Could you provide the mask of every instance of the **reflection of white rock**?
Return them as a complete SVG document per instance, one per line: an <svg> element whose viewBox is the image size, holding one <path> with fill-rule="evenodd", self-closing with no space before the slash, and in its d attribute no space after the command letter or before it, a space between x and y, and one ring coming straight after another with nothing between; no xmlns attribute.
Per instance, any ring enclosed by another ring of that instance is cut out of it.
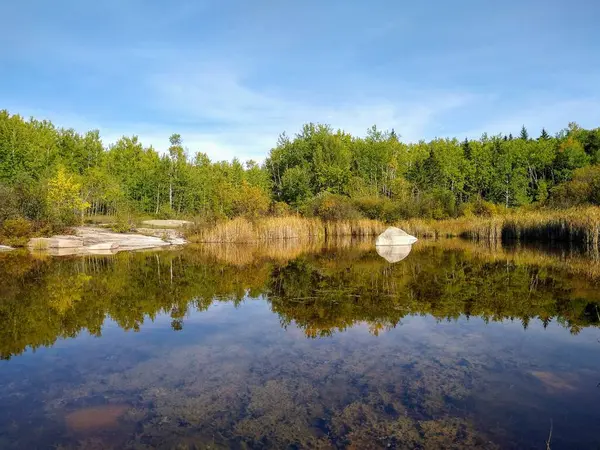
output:
<svg viewBox="0 0 600 450"><path fill-rule="evenodd" d="M376 247L377 253L387 261L391 263L395 263L400 261L407 257L412 249L412 245L380 245Z"/></svg>
<svg viewBox="0 0 600 450"><path fill-rule="evenodd" d="M389 262L394 263L401 261L408 256L411 250L412 246L418 239L410 235L400 228L390 227L377 237L376 248L378 254Z"/></svg>
<svg viewBox="0 0 600 450"><path fill-rule="evenodd" d="M400 246L411 245L418 241L416 237L410 235L403 230L399 228L393 227L389 227L380 235L378 237L376 241L376 246Z"/></svg>

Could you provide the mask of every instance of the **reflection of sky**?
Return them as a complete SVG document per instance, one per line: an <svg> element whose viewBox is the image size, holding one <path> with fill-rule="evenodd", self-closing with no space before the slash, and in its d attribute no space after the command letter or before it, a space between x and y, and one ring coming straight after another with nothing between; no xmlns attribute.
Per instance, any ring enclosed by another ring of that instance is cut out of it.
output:
<svg viewBox="0 0 600 450"><path fill-rule="evenodd" d="M374 343L383 347L402 344L416 345L451 354L477 351L514 352L531 353L528 357L532 359L545 357L544 351L562 357L554 364L561 364L565 357L571 364L584 365L592 363L594 351L600 356L600 330L592 327L583 329L575 336L562 326L552 322L545 330L539 320L532 320L525 331L519 320L485 323L483 319L475 317L439 321L429 316L406 316L394 329L381 331L379 336L370 335L368 323L359 323L343 332L336 331L332 337L322 339L333 345L349 345L353 343ZM302 339L306 345L315 345L317 341L309 339L292 323L283 331L277 315L271 312L269 304L263 300L247 298L237 307L230 302L215 302L205 311L192 310L184 318L184 330L176 332L171 329L172 318L167 314L157 315L153 320L147 317L139 332L124 331L112 320L106 319L102 331L102 339L83 332L75 339L61 339L51 348L39 348L35 352L28 350L20 357L16 357L11 361L23 363L27 359L42 359L48 355L56 355L62 352L83 352L94 351L111 352L117 347L137 346L141 344L154 346L195 345L208 341L221 340L247 342L262 341L271 338L290 340Z"/></svg>
<svg viewBox="0 0 600 450"><path fill-rule="evenodd" d="M355 370L360 377L360 371L377 364L397 372L400 378L407 359L424 363L422 371L435 370L452 377L454 368L465 364L473 378L471 408L480 412L479 419L485 428L491 419L507 426L515 426L514 420L505 417L519 417L524 429L540 432L551 417L562 418L562 428L557 427L556 438L560 443L561 433L583 433L590 422L600 420L600 408L594 408L600 398L595 385L600 379L600 344L596 340L600 334L599 329L585 329L578 335L571 335L568 330L552 322L545 330L539 321L533 320L525 331L519 321L486 324L481 318L438 321L428 316L405 317L396 328L373 337L367 324L362 323L328 338L309 339L293 324L284 329L266 301L259 299L247 299L236 307L230 302L216 302L205 311L192 311L185 317L183 331L172 331L170 315L163 314L143 324L140 332L124 331L111 321L105 321L102 339L84 334L74 339L60 340L53 347L26 353L2 364L1 384L7 385L16 380L29 379L23 388L44 391L49 383L58 383L67 389L84 384L91 378L147 366L159 372L147 383L160 383L160 373L174 366L181 373L191 370L195 358L207 358L215 366L233 356L237 368L246 368L255 364L266 367L295 366L300 358L317 365L335 361L344 361L341 371ZM565 410L579 422L565 416ZM120 390L118 377L114 388ZM541 403L547 409L540 413Z"/></svg>

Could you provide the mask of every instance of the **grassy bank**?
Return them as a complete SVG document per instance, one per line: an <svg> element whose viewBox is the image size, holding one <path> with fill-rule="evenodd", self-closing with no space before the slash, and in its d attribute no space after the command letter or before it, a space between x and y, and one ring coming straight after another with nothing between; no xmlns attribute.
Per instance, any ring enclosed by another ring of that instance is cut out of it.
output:
<svg viewBox="0 0 600 450"><path fill-rule="evenodd" d="M187 230L187 238L190 242L199 243L249 243L278 240L299 239L310 241L322 241L343 236L358 237L374 236L380 234L387 226L381 222L370 220L339 221L329 222L316 218L307 218L296 216L288 216L284 217L270 217L257 219L252 221L242 217L219 223L211 226L203 225L196 225Z"/></svg>
<svg viewBox="0 0 600 450"><path fill-rule="evenodd" d="M600 241L600 207L588 207L562 210L550 210L544 209L528 211L524 210L518 210L512 211L508 214L489 217L465 217L440 221L417 219L402 221L399 225L408 232L418 237L461 237L476 240L486 240L490 241L511 240L550 242L558 241L581 244L590 249L598 250Z"/></svg>

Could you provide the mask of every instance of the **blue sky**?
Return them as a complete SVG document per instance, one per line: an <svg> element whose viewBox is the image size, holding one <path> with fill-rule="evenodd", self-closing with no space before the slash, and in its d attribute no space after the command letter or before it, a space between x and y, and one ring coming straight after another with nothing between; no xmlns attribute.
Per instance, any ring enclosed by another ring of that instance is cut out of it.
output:
<svg viewBox="0 0 600 450"><path fill-rule="evenodd" d="M595 0L503 0L408 1L392 0L210 0L111 0L95 1L73 0L5 0L0 15L0 108L82 130L98 128L107 144L124 135L139 135L144 143L164 151L171 133L179 132L190 152L205 151L212 159L263 159L283 130L292 136L306 121L323 122L361 136L372 123L384 129L394 128L406 141L449 136L478 137L483 131L517 133L524 123L535 136L543 126L555 133L573 120L586 127L600 127L600 4Z"/></svg>

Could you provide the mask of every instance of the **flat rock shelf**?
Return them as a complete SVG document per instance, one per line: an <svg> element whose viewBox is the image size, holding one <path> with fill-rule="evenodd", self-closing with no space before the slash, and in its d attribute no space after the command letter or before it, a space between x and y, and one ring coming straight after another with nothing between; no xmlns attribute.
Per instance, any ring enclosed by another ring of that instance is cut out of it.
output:
<svg viewBox="0 0 600 450"><path fill-rule="evenodd" d="M48 238L34 238L29 241L28 246L31 251L46 251L51 254L59 256L83 254L110 254L122 251L130 251L161 248L177 245L182 245L186 242L177 230L167 229L139 229L137 233L117 233L101 228L77 227L74 235L59 235Z"/></svg>

